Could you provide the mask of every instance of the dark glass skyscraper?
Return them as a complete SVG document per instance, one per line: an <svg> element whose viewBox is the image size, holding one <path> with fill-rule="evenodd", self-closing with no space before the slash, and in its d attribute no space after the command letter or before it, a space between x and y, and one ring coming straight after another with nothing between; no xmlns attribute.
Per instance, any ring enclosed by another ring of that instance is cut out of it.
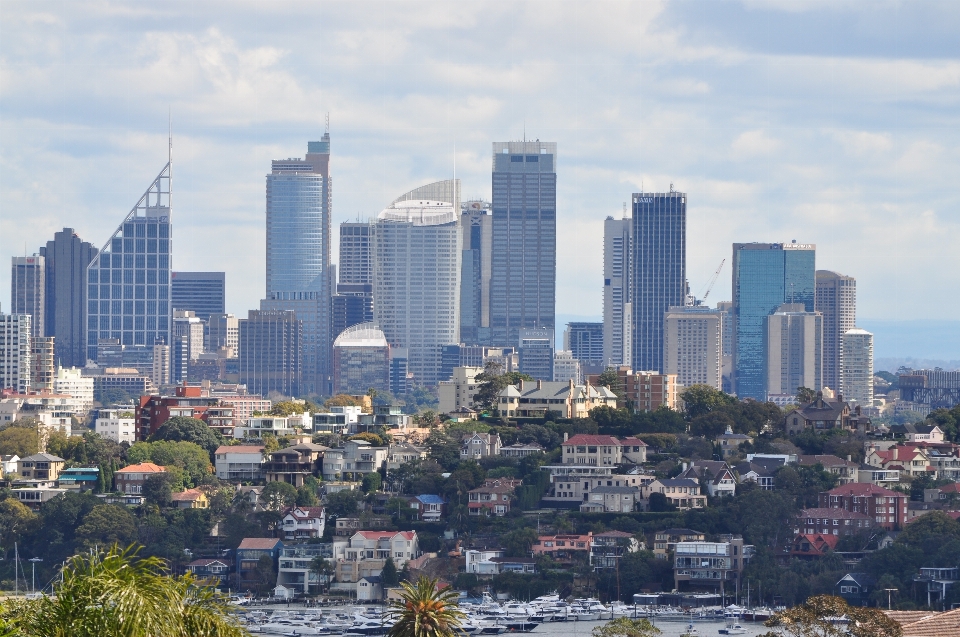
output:
<svg viewBox="0 0 960 637"><path fill-rule="evenodd" d="M169 161L100 251L87 266L86 350L88 359L96 359L98 339L118 339L123 346L153 346L158 340L170 344L171 338L170 274L172 257L172 226L171 221L172 167Z"/></svg>
<svg viewBox="0 0 960 637"><path fill-rule="evenodd" d="M55 233L53 240L47 242L40 250L45 259L46 272L45 317L46 323L45 334L54 337L54 355L57 365L82 367L86 364L87 356L85 330L85 322L87 307L87 267L97 253L97 249L91 244L80 239L72 228L65 228L60 232Z"/></svg>
<svg viewBox="0 0 960 637"><path fill-rule="evenodd" d="M211 314L223 314L225 310L225 272L172 272L172 306L174 310L194 311L196 317L208 322Z"/></svg>
<svg viewBox="0 0 960 637"><path fill-rule="evenodd" d="M469 345L475 345L489 340L490 311L490 298L492 219L489 202L479 201L461 202L461 223L463 234L463 243L461 273L460 312L460 342Z"/></svg>
<svg viewBox="0 0 960 637"><path fill-rule="evenodd" d="M633 238L632 279L633 358L632 365L635 370L663 372L663 340L665 312L672 306L684 306L686 284L685 258L686 236L686 194L670 190L666 193L634 193L632 199Z"/></svg>
<svg viewBox="0 0 960 637"><path fill-rule="evenodd" d="M766 400L766 393L764 335L764 320L785 303L801 304L807 313L815 310L815 244L750 243L733 245L733 314L735 383L733 388L738 397Z"/></svg>
<svg viewBox="0 0 960 637"><path fill-rule="evenodd" d="M490 291L490 345L519 346L519 329L555 329L556 254L556 143L536 142L506 142L493 144L492 202L492 264Z"/></svg>

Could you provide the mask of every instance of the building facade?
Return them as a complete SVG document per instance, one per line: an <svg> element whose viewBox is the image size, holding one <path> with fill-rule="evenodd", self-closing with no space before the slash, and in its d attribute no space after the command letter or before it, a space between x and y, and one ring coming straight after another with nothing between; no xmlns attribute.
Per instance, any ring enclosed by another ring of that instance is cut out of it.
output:
<svg viewBox="0 0 960 637"><path fill-rule="evenodd" d="M823 315L823 385L837 391L843 391L843 336L856 326L856 280L852 277L825 270L817 270L815 274L815 309Z"/></svg>
<svg viewBox="0 0 960 637"><path fill-rule="evenodd" d="M226 313L213 313L208 317L205 335L204 350L208 352L216 352L222 348L228 348L232 350L235 356L238 352L239 340L239 319L232 314Z"/></svg>
<svg viewBox="0 0 960 637"><path fill-rule="evenodd" d="M337 336L333 346L333 376L334 394L363 394L372 388L382 393L389 392L390 356L390 347L383 332L373 323L362 323L347 329Z"/></svg>
<svg viewBox="0 0 960 637"><path fill-rule="evenodd" d="M24 394L30 390L31 386L31 316L24 314L6 314L0 313L0 389L14 389L17 393Z"/></svg>
<svg viewBox="0 0 960 637"><path fill-rule="evenodd" d="M60 365L82 367L87 361L85 322L87 307L87 267L97 253L97 249L88 242L83 242L70 227L54 234L54 238L39 250L45 261L45 321L45 335L55 337L55 356Z"/></svg>
<svg viewBox="0 0 960 637"><path fill-rule="evenodd" d="M438 386L439 408L440 413L451 414L462 408L472 408L474 400L479 384L476 380L476 376L484 371L479 367L455 367L450 381L441 381Z"/></svg>
<svg viewBox="0 0 960 637"><path fill-rule="evenodd" d="M672 190L666 193L633 193L633 222L631 267L633 338L633 369L649 370L662 373L664 369L663 359L664 349L663 341L664 315L669 308L683 305L686 291L685 251L686 247L686 194Z"/></svg>
<svg viewBox="0 0 960 637"><path fill-rule="evenodd" d="M519 371L536 379L553 380L554 346L554 332L550 329L536 329L522 328L518 330L519 336Z"/></svg>
<svg viewBox="0 0 960 637"><path fill-rule="evenodd" d="M565 382L571 380L576 384L582 384L583 378L581 362L569 351L559 350L554 353L553 374L553 382Z"/></svg>
<svg viewBox="0 0 960 637"><path fill-rule="evenodd" d="M31 336L36 337L42 337L46 335L46 302L45 298L46 290L46 275L45 260L43 256L36 254L32 256L12 257L11 276L11 314L27 314L32 317L31 328Z"/></svg>
<svg viewBox="0 0 960 637"><path fill-rule="evenodd" d="M766 399L766 387L765 319L785 303L802 304L805 312L815 312L815 245L791 243L739 243L733 245L733 304L734 374L733 391L741 398Z"/></svg>
<svg viewBox="0 0 960 637"><path fill-rule="evenodd" d="M172 165L169 161L87 267L86 358L96 359L98 339L119 339L123 346L153 346L156 342L171 343L172 309L170 304L173 245L171 214L172 188Z"/></svg>
<svg viewBox="0 0 960 637"><path fill-rule="evenodd" d="M632 219L624 213L624 218L618 220L609 215L604 222L604 250L603 337L604 365L618 367L622 365L632 366L632 308L631 299L632 287L631 282L632 270L631 266L633 226Z"/></svg>
<svg viewBox="0 0 960 637"><path fill-rule="evenodd" d="M205 322L209 321L211 315L225 313L225 272L171 272L171 295L173 311L180 310L193 311L194 315Z"/></svg>
<svg viewBox="0 0 960 637"><path fill-rule="evenodd" d="M567 328L564 332L564 350L572 352L572 356L580 362L582 367L588 373L602 373L606 366L604 355L604 323L572 322L567 324Z"/></svg>
<svg viewBox="0 0 960 637"><path fill-rule="evenodd" d="M795 396L798 388L803 387L819 391L822 386L822 315L817 312L806 312L802 304L783 304L772 314L765 319L766 391L764 399L770 400L778 396Z"/></svg>
<svg viewBox="0 0 960 637"><path fill-rule="evenodd" d="M853 328L845 333L842 340L843 360L842 392L845 400L855 403L862 407L873 407L873 334L860 328Z"/></svg>
<svg viewBox="0 0 960 637"><path fill-rule="evenodd" d="M556 260L556 218L557 146L554 142L524 142L493 143L492 202L492 258L490 292L491 345L517 346L520 328L555 330Z"/></svg>
<svg viewBox="0 0 960 637"><path fill-rule="evenodd" d="M664 374L676 374L678 386L687 387L696 384L703 384L722 390L723 362L724 355L722 333L723 312L702 306L675 306L669 308L664 317Z"/></svg>
<svg viewBox="0 0 960 637"><path fill-rule="evenodd" d="M30 361L31 365L31 388L35 391L52 391L54 387L55 369L54 346L54 337L31 337Z"/></svg>
<svg viewBox="0 0 960 637"><path fill-rule="evenodd" d="M339 245L339 263L338 270L339 284L364 284L369 285L373 283L374 269L373 244L373 225L366 222L344 222L340 224Z"/></svg>
<svg viewBox="0 0 960 637"><path fill-rule="evenodd" d="M490 285L492 273L492 238L493 220L491 203L479 200L461 202L462 254L461 265L460 320L460 342L469 345L478 345L490 341Z"/></svg>
<svg viewBox="0 0 960 637"><path fill-rule="evenodd" d="M375 230L375 271L374 290L376 323L382 330L390 346L407 349L407 368L417 384L434 385L440 380L442 346L458 343L459 334L459 312L461 237L460 227L459 180L448 180L426 185L404 194L379 214Z"/></svg>
<svg viewBox="0 0 960 637"><path fill-rule="evenodd" d="M247 319L239 320L239 350L240 382L246 385L251 392L265 396L274 390L286 396L295 396L301 393L302 356L301 341L303 337L302 323L293 311L265 311L249 310Z"/></svg>

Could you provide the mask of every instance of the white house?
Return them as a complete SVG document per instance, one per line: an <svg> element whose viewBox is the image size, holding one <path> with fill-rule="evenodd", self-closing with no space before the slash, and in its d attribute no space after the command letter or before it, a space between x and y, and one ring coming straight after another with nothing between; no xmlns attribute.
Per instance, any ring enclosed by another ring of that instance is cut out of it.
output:
<svg viewBox="0 0 960 637"><path fill-rule="evenodd" d="M464 551L465 563L465 572L479 574L497 574L499 571L497 564L491 561L494 558L500 558L505 556L505 551L502 549L494 549L492 550L468 550Z"/></svg>
<svg viewBox="0 0 960 637"><path fill-rule="evenodd" d="M285 541L300 541L310 538L317 538L323 536L325 525L325 509L321 507L296 506L286 511L279 525Z"/></svg>
<svg viewBox="0 0 960 637"><path fill-rule="evenodd" d="M347 440L342 448L325 450L322 469L324 481L347 480L361 480L364 475L378 470L386 463L389 451L387 447L374 447L368 442L364 440Z"/></svg>
<svg viewBox="0 0 960 637"><path fill-rule="evenodd" d="M132 412L124 412L120 410L113 410L101 409L95 422L95 432L102 437L117 442L126 442L133 444L136 440L136 421Z"/></svg>
<svg viewBox="0 0 960 637"><path fill-rule="evenodd" d="M226 445L218 447L215 453L215 465L217 477L222 480L255 481L264 479L263 464L263 447L256 445Z"/></svg>
<svg viewBox="0 0 960 637"><path fill-rule="evenodd" d="M15 454L7 455L0 456L0 476L4 476L17 473L19 456Z"/></svg>

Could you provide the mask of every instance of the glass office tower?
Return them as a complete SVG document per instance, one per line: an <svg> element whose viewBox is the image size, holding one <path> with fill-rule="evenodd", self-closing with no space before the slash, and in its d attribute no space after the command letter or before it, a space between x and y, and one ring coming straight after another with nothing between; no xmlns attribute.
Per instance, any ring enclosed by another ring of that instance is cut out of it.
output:
<svg viewBox="0 0 960 637"><path fill-rule="evenodd" d="M801 304L807 313L815 310L815 244L750 243L733 245L733 280L734 392L741 398L766 399L764 319L784 303Z"/></svg>
<svg viewBox="0 0 960 637"><path fill-rule="evenodd" d="M506 142L493 144L492 202L492 266L490 290L490 344L495 345L518 346L520 328L554 330L555 324L556 259L556 143L536 142Z"/></svg>
<svg viewBox="0 0 960 637"><path fill-rule="evenodd" d="M46 336L54 336L54 355L59 365L66 367L83 367L87 361L86 336L85 329L87 309L87 267L98 252L92 244L82 241L70 227L54 234L54 238L40 248L40 254L44 256L46 285L45 304Z"/></svg>
<svg viewBox="0 0 960 637"><path fill-rule="evenodd" d="M686 286L685 257L686 221L686 193L672 191L666 193L634 193L632 207L633 213L631 294L633 327L633 356L632 365L635 370L664 372L663 351L664 315L671 307L684 305Z"/></svg>
<svg viewBox="0 0 960 637"><path fill-rule="evenodd" d="M172 190L172 163L168 162L101 250L91 261L87 267L86 358L96 361L98 339L119 339L123 346L153 346L158 340L168 344L171 340L170 272L172 264L172 235L171 212Z"/></svg>

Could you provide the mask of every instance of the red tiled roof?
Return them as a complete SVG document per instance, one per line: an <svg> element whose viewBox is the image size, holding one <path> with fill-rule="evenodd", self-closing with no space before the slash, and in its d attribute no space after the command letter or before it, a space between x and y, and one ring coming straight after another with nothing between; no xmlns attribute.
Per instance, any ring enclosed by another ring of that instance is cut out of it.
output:
<svg viewBox="0 0 960 637"><path fill-rule="evenodd" d="M620 441L621 446L647 446L645 442L637 438L631 437L627 437Z"/></svg>
<svg viewBox="0 0 960 637"><path fill-rule="evenodd" d="M406 540L412 540L416 534L414 531L403 531L399 532L391 531L356 531L366 539L377 539L392 538L399 534Z"/></svg>
<svg viewBox="0 0 960 637"><path fill-rule="evenodd" d="M620 446L620 442L615 437L602 435L597 435L577 434L563 443L564 446L571 445L601 445Z"/></svg>
<svg viewBox="0 0 960 637"><path fill-rule="evenodd" d="M811 553L820 554L824 553L827 548L834 549L839 541L839 536L830 535L818 533L812 534L799 534L794 540L794 545L803 538L811 544L810 551L804 551L794 548L791 552L795 554L809 554Z"/></svg>
<svg viewBox="0 0 960 637"><path fill-rule="evenodd" d="M203 494L202 492L196 489L188 489L182 492L171 494L172 501L192 501L200 499Z"/></svg>
<svg viewBox="0 0 960 637"><path fill-rule="evenodd" d="M295 507L291 507L285 510L283 514L285 518L287 515L291 515L296 519L314 519L321 518L323 515L324 507L317 507L297 506ZM298 515L298 511L303 513L306 515Z"/></svg>
<svg viewBox="0 0 960 637"><path fill-rule="evenodd" d="M906 498L905 494L894 491L869 483L852 483L840 486L826 492L828 495L844 496L851 496L881 495L884 496Z"/></svg>
<svg viewBox="0 0 960 637"><path fill-rule="evenodd" d="M166 472L166 468L149 462L145 462L134 465L130 465L115 472L119 474L128 473L159 473Z"/></svg>
<svg viewBox="0 0 960 637"><path fill-rule="evenodd" d="M281 541L275 538L244 538L238 548L239 549L267 550L275 548L275 546Z"/></svg>

